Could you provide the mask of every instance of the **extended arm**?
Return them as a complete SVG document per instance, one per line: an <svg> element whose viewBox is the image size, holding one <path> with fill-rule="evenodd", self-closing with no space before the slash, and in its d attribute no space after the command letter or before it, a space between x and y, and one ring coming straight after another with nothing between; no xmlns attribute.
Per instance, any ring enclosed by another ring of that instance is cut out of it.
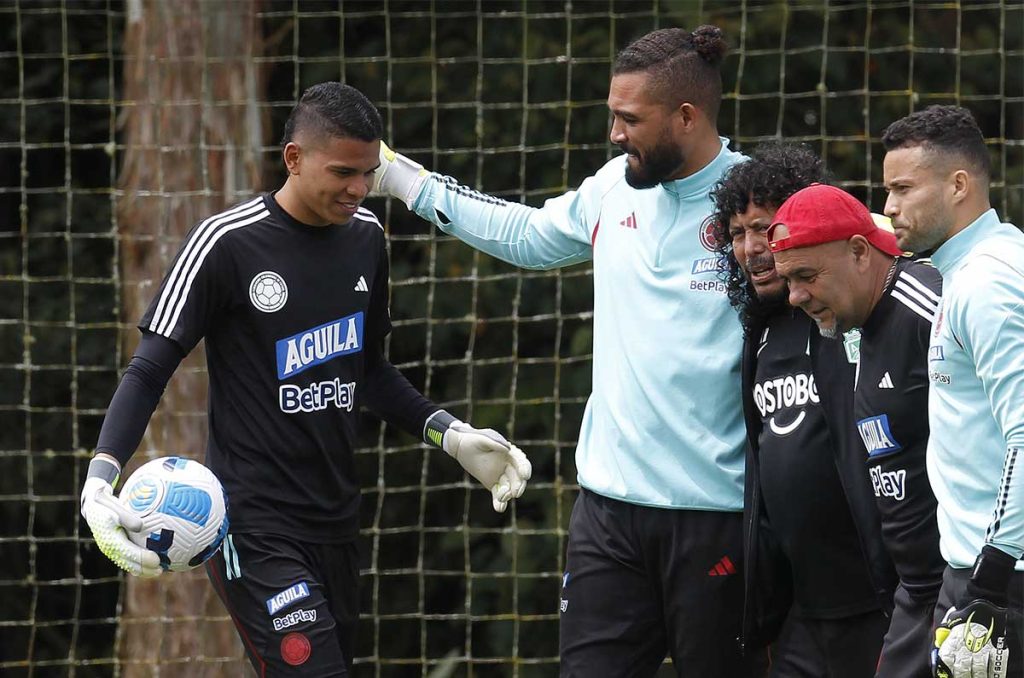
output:
<svg viewBox="0 0 1024 678"><path fill-rule="evenodd" d="M531 269L551 269L590 260L592 235L598 220L600 190L592 177L577 190L547 201L543 208L533 208L477 192L461 185L454 179L429 172L408 158L394 152L381 143L381 166L378 170L375 189L400 199L420 216L475 248L519 267Z"/></svg>
<svg viewBox="0 0 1024 678"><path fill-rule="evenodd" d="M391 329L390 315L388 309L388 267L386 250L382 241L380 253L380 264L371 293L369 335L366 347L364 382L365 403L369 409L389 423L423 439L427 443L443 449L492 494L492 504L496 512L504 512L509 501L522 495L532 472L529 461L521 450L491 429L478 430L440 409L413 387L400 371L385 358L383 350L384 339Z"/></svg>

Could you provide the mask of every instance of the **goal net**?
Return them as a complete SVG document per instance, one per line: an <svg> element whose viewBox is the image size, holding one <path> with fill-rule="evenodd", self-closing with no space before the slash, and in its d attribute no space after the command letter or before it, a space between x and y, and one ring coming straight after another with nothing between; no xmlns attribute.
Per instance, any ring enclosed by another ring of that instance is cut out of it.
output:
<svg viewBox="0 0 1024 678"><path fill-rule="evenodd" d="M0 543L0 673L6 676L220 676L250 672L231 622L200 572L143 582L124 577L99 553L79 515L78 496L105 409L138 339L136 323L187 229L199 219L283 179L277 143L285 117L306 86L332 78L355 85L379 105L391 146L484 192L535 205L576 186L617 151L608 143L607 87L615 51L652 28L713 23L723 28L733 49L725 63L720 130L740 151L775 137L809 142L844 186L881 212L881 133L889 122L932 103L960 103L977 116L994 161L992 202L1004 220L1024 225L1024 2L668 0L9 0L0 5ZM373 197L366 203L388 226L394 323L389 356L424 393L463 419L504 432L530 454L535 475L525 495L503 515L492 513L488 495L442 453L367 416L356 464L363 489L361 611L354 673L367 676L526 676L558 674L558 604L569 514L575 494L574 446L590 386L592 283L588 265L549 272L524 272L473 251L408 213L402 204ZM200 349L176 373L133 464L168 452L202 459L206 429L205 363Z"/></svg>

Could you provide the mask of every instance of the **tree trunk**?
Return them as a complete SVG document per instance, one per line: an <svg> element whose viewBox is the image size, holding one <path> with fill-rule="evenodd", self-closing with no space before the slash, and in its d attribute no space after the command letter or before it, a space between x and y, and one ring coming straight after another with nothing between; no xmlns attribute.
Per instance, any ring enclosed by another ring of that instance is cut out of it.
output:
<svg viewBox="0 0 1024 678"><path fill-rule="evenodd" d="M158 288L185 234L194 224L251 194L261 186L261 148L266 136L266 116L257 103L265 99L265 75L254 60L264 52L257 12L261 2L225 0L128 0L122 104L119 121L122 163L118 178L117 222L120 234L124 356L130 356L139 340L138 322ZM241 675L248 664L233 626L201 568L188 573L167 574L152 581L126 577L117 652L126 676L202 676ZM202 346L185 360L168 386L130 470L147 459L170 453L202 460L205 456L207 377Z"/></svg>

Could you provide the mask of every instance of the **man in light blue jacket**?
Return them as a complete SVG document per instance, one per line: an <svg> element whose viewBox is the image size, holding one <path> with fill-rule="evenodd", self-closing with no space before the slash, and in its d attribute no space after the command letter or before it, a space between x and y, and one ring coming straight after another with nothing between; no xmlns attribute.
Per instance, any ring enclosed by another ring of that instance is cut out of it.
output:
<svg viewBox="0 0 1024 678"><path fill-rule="evenodd" d="M989 201L990 161L980 129L968 110L957 106L932 106L893 123L885 132L884 182L889 193L884 213L890 217L901 249L917 252L932 252L932 261L944 278L940 310L933 323L928 355L930 436L927 453L928 475L937 500L941 552L948 564L936 607L936 633L932 659L937 677L980 678L1024 675L1020 620L1024 599L1024 415L1024 235L1011 224L1002 223Z"/></svg>
<svg viewBox="0 0 1024 678"><path fill-rule="evenodd" d="M729 167L742 160L717 133L716 118L721 98L720 64L727 47L720 29L703 25L695 30L665 29L646 34L625 48L615 60L608 102L613 121L610 139L624 151L578 187L537 209L478 193L388 150L382 153L377 189L401 199L420 215L479 250L524 268L549 269L592 260L594 271L593 389L586 408L575 457L581 491L571 519L561 604L561 655L563 676L650 676L670 653L680 676L761 676L763 658L757 650L742 656L737 644L742 610L743 425L739 377L741 329L726 297L707 217L713 211L708 192Z"/></svg>

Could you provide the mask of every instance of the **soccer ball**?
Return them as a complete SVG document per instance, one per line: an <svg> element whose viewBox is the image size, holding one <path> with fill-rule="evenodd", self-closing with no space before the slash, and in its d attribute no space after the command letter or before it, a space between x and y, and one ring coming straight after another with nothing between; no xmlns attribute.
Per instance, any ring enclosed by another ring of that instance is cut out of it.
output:
<svg viewBox="0 0 1024 678"><path fill-rule="evenodd" d="M164 457L147 462L136 470L123 485L119 497L120 503L143 520L143 530L139 532L128 532L128 536L135 544L158 553L163 570L184 571L202 564L219 549L228 530L227 499L220 481L207 467L196 461L180 457Z"/></svg>

